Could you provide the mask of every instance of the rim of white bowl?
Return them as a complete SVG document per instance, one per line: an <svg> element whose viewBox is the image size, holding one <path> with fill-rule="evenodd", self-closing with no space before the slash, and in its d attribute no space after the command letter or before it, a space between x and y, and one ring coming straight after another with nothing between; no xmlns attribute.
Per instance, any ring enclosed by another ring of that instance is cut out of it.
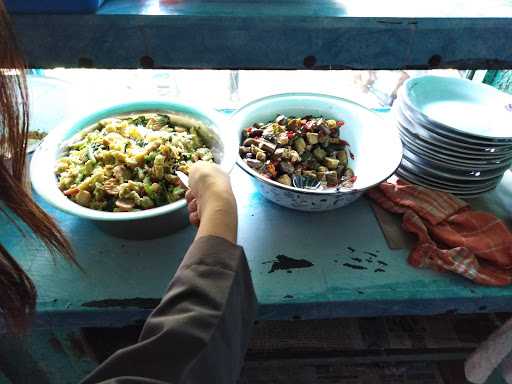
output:
<svg viewBox="0 0 512 384"><path fill-rule="evenodd" d="M379 184L393 175L399 167L403 154L403 147L398 130L396 128L396 135L397 143L400 149L399 153L397 153L394 169L384 178L372 184L357 188L353 188L349 189L340 187L326 190L311 190L288 186L266 178L262 176L257 172L248 166L237 152L236 164L249 175L253 176L263 183L288 191L314 195L330 195L351 194L360 193L373 187ZM360 108L372 114L377 118L381 120L384 126L388 126L390 130L394 128L392 124L374 111L365 107L360 104L350 100L331 95L316 93L298 92L296 93L284 93L266 96L252 101L235 111L230 117L231 123L241 113L246 109L263 102L275 99L290 97L307 97L322 98L351 104ZM241 131L237 131L239 137ZM237 138L239 143L240 137Z"/></svg>
<svg viewBox="0 0 512 384"><path fill-rule="evenodd" d="M149 219L176 211L186 206L185 199L158 207L134 212L105 212L83 207L64 196L57 186L57 180L52 168L57 157L52 155L56 149L65 139L66 134L77 126L81 125L77 132L91 124L104 118L130 112L157 110L172 112L183 113L197 119L210 120L218 130L227 129L227 118L215 110L201 106L193 105L188 102L177 100L165 100L153 99L151 100L131 100L119 103L111 103L93 111L86 112L74 117L70 118L51 131L33 154L30 166L30 176L33 188L44 200L54 207L67 213L84 218L99 221L129 221ZM228 175L235 165L238 142L228 134L220 135L224 148L223 158L219 165ZM49 182L55 182L55 188L64 198L54 199L54 193L43 186ZM51 168L38 166L40 164L47 164L53 162Z"/></svg>

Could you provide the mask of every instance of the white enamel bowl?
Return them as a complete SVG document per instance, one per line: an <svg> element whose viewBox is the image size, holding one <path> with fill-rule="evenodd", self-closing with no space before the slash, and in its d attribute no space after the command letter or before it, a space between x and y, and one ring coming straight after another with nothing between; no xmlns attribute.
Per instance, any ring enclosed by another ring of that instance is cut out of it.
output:
<svg viewBox="0 0 512 384"><path fill-rule="evenodd" d="M185 199L159 207L135 212L104 212L83 207L70 200L59 190L54 172L56 161L63 151L61 144L86 127L104 118L135 112L157 111L166 112L175 112L202 122L205 127L201 137L206 139L214 154L215 160L225 172L230 172L235 163L238 150L238 142L234 135L229 133L225 128L227 124L225 117L213 110L198 107L185 103L156 100L152 101L144 100L114 104L102 109L73 118L53 129L43 141L32 157L30 168L31 181L35 190L42 198L55 207L67 213L86 219L92 220L98 224L104 229L116 235L129 238L136 237L148 238L161 236L180 228L187 224L188 218Z"/></svg>
<svg viewBox="0 0 512 384"><path fill-rule="evenodd" d="M270 96L249 103L236 112L231 119L232 128L237 132L237 140L241 141L243 130L256 122L266 122L274 119L281 114L288 116L303 116L307 115L320 116L329 119L343 120L345 124L341 130L341 137L348 142L355 159L349 161L349 166L353 169L357 179L352 189L333 188L324 190L306 190L284 185L265 178L251 168L239 157L237 163L251 177L260 193L268 199L279 205L302 211L324 211L338 208L349 204L355 200L366 190L385 180L395 172L402 158L402 146L397 128L390 124L376 113L351 101L327 95L308 93L290 93Z"/></svg>

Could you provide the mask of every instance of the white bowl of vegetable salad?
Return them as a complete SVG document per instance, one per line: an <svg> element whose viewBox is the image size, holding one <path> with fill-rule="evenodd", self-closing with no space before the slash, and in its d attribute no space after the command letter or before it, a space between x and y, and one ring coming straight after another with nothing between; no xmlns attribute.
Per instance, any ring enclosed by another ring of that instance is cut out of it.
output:
<svg viewBox="0 0 512 384"><path fill-rule="evenodd" d="M193 163L199 160L217 162L227 173L231 170L236 160L237 139L226 131L225 117L215 111L180 102L144 100L121 103L69 120L50 132L33 156L30 171L32 184L36 192L49 203L62 211L87 219L93 220L107 230L118 236L157 237L182 227L187 223L186 203L184 199L185 188L175 174L177 170L187 173Z"/></svg>
<svg viewBox="0 0 512 384"><path fill-rule="evenodd" d="M305 211L324 211L342 207L356 200L365 190L378 184L392 175L399 165L402 157L402 146L398 132L395 127L377 113L351 101L327 95L307 93L292 93L269 96L249 103L234 114L231 121L237 130L239 147L238 165L252 177L259 192L268 199L280 205L293 209Z"/></svg>

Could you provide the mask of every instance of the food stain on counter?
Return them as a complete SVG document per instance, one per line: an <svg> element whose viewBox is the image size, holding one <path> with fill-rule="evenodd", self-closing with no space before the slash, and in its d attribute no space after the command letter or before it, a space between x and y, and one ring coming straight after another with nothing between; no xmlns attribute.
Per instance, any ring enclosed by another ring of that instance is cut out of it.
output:
<svg viewBox="0 0 512 384"><path fill-rule="evenodd" d="M353 269L364 270L368 269L369 268L360 265L356 265L348 263L344 263L343 266L348 267Z"/></svg>
<svg viewBox="0 0 512 384"><path fill-rule="evenodd" d="M272 273L278 270L286 270L290 274L292 269L296 269L309 268L315 265L309 261L305 259L294 259L285 255L281 254L276 256L277 260L272 262L272 266L268 273Z"/></svg>
<svg viewBox="0 0 512 384"><path fill-rule="evenodd" d="M353 248L353 247L348 246L345 248L349 251L346 257L348 262L342 263L341 266L355 270L359 270L364 271L369 270L373 270L373 272L387 272L383 267L372 268L371 264L375 262L381 266L388 266L389 264L383 261L376 259L380 257L378 256L379 251L369 252L371 251L360 251ZM337 259L333 262L338 263ZM360 254L361 256L357 255Z"/></svg>

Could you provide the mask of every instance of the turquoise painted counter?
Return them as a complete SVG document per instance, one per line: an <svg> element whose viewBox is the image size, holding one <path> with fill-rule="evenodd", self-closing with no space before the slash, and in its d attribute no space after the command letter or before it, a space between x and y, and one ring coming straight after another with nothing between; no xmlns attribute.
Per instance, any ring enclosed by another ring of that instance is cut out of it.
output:
<svg viewBox="0 0 512 384"><path fill-rule="evenodd" d="M263 319L282 319L295 318L310 319L352 316L376 316L414 314L432 314L449 312L512 311L512 288L491 288L478 286L457 276L412 268L406 261L407 251L389 249L368 201L364 197L351 205L332 212L310 214L288 210L264 200L255 190L248 176L236 167L231 175L239 207L239 241L246 250L260 307L259 316ZM163 238L146 241L125 240L109 236L92 223L57 211L40 201L43 207L56 219L70 239L76 251L77 257L86 272L82 273L60 260L52 259L39 243L21 235L6 221L0 223L0 239L34 279L39 292L36 327L87 326L119 326L142 320L158 302L195 233L194 228L189 227ZM509 171L499 189L477 202L510 221L512 206L506 204L512 194L512 175ZM271 270L277 255L306 260L305 268Z"/></svg>

